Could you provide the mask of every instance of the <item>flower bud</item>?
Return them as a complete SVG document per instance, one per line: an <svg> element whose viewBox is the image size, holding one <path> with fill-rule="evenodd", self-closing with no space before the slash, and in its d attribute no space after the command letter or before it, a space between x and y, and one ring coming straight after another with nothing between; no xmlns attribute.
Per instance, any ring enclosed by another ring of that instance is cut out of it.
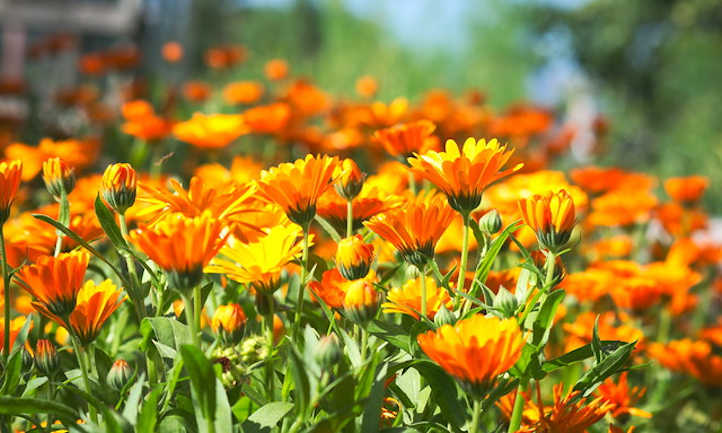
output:
<svg viewBox="0 0 722 433"><path fill-rule="evenodd" d="M494 298L493 307L496 313L496 315L503 319L513 317L519 305L517 298L505 288L501 287Z"/></svg>
<svg viewBox="0 0 722 433"><path fill-rule="evenodd" d="M551 193L545 196L535 195L528 199L519 200L519 208L524 221L536 234L539 245L551 251L557 251L568 242L575 224L575 210L573 198L563 189L555 193Z"/></svg>
<svg viewBox="0 0 722 433"><path fill-rule="evenodd" d="M59 158L55 157L47 160L43 163L43 178L46 188L50 194L54 197L56 201L60 201L63 192L67 195L71 193L75 185L75 173L73 168Z"/></svg>
<svg viewBox="0 0 722 433"><path fill-rule="evenodd" d="M321 338L318 343L315 353L315 359L322 369L331 367L335 364L338 363L341 358L342 352L339 343L338 338L334 333Z"/></svg>
<svg viewBox="0 0 722 433"><path fill-rule="evenodd" d="M34 366L34 357L31 351L28 346L23 346L22 351L22 370L23 374L28 374L32 373Z"/></svg>
<svg viewBox="0 0 722 433"><path fill-rule="evenodd" d="M364 279L359 279L349 283L343 303L345 313L350 319L359 324L365 323L375 316L380 305L380 301L378 293L370 282Z"/></svg>
<svg viewBox="0 0 722 433"><path fill-rule="evenodd" d="M369 271L374 255L374 249L373 245L364 243L362 238L359 234L342 239L338 244L336 259L337 267L342 276L348 280L354 280L366 277Z"/></svg>
<svg viewBox="0 0 722 433"><path fill-rule="evenodd" d="M133 372L129 364L124 360L118 358L113 364L107 376L107 383L114 389L120 391L130 382Z"/></svg>
<svg viewBox="0 0 722 433"><path fill-rule="evenodd" d="M123 214L134 204L136 197L136 173L130 164L124 163L117 163L107 167L103 175L102 180L101 193L104 200L119 214Z"/></svg>
<svg viewBox="0 0 722 433"><path fill-rule="evenodd" d="M232 304L224 305L218 307L215 312L212 319L211 326L214 332L220 336L225 343L234 343L239 341L242 337L246 322L246 316L240 305L233 303Z"/></svg>
<svg viewBox="0 0 722 433"><path fill-rule="evenodd" d="M479 226L482 232L488 235L496 234L502 227L502 221L501 217L499 213L495 208L484 214L479 220Z"/></svg>
<svg viewBox="0 0 722 433"><path fill-rule="evenodd" d="M0 224L4 224L8 220L10 213L10 209L17 193L21 181L22 169L22 161L18 160L8 161L0 162Z"/></svg>
<svg viewBox="0 0 722 433"><path fill-rule="evenodd" d="M446 308L443 304L436 313L434 317L434 323L437 328L447 324L452 325L456 323L456 318L455 314Z"/></svg>
<svg viewBox="0 0 722 433"><path fill-rule="evenodd" d="M41 339L37 341L34 357L34 362L36 367L40 372L49 377L55 374L58 368L59 362L56 349L52 342L46 339Z"/></svg>
<svg viewBox="0 0 722 433"><path fill-rule="evenodd" d="M255 335L257 336L252 336L243 340L240 346L240 355L242 362L248 365L265 360L269 354L267 342L263 336Z"/></svg>
<svg viewBox="0 0 722 433"><path fill-rule="evenodd" d="M336 176L335 188L339 195L347 200L351 200L359 194L363 186L365 179L365 174L362 173L356 163L351 159L344 159L337 169Z"/></svg>

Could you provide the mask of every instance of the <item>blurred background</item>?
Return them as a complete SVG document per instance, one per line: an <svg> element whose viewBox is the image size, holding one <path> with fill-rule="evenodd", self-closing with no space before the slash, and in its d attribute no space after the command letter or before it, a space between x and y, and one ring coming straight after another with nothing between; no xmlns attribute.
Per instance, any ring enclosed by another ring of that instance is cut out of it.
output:
<svg viewBox="0 0 722 433"><path fill-rule="evenodd" d="M221 44L244 44L249 55L245 64L234 71L234 79L258 75L268 58L286 58L296 75L312 77L318 86L336 95L352 95L357 78L370 74L379 82L377 100L388 101L400 96L415 100L432 88L446 88L458 94L473 88L483 93L492 107L502 108L523 101L549 108L566 120L600 124L608 130L607 148L600 154L577 153L572 164L616 165L635 170L647 170L663 177L699 173L711 177L707 206L718 214L722 209L722 107L722 8L717 0L393 0L0 0L0 23L2 31L2 81L0 85L0 118L5 122L23 121L22 140L33 141L48 132L32 127L47 115L47 102L58 89L80 82L77 65L83 54L111 48L140 62L136 70L151 84L192 78L213 79L214 72L203 67L206 49ZM159 55L162 45L171 40L182 43L186 55L171 71ZM19 90L32 97L21 99L13 97Z"/></svg>

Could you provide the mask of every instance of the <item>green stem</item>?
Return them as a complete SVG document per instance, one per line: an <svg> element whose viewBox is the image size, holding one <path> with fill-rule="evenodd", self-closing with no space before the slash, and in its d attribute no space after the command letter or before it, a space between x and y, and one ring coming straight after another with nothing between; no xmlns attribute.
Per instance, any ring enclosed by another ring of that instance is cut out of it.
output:
<svg viewBox="0 0 722 433"><path fill-rule="evenodd" d="M303 228L303 246L302 265L299 285L297 297L295 321L294 322L294 335L297 336L300 329L303 310L303 302L305 291L305 284L309 250L309 229L310 223Z"/></svg>
<svg viewBox="0 0 722 433"><path fill-rule="evenodd" d="M351 200L347 200L347 216L346 227L347 231L346 236L350 238L353 234L353 209L352 202Z"/></svg>
<svg viewBox="0 0 722 433"><path fill-rule="evenodd" d="M409 168L408 171L408 177L409 189L414 196L416 193L417 188L415 178L413 173Z"/></svg>
<svg viewBox="0 0 722 433"><path fill-rule="evenodd" d="M556 254L550 252L546 258L545 269L546 271L544 285L537 291L525 310L519 322L520 326L524 326L525 321L527 317L531 312L538 301L549 292L552 288L556 259Z"/></svg>
<svg viewBox="0 0 722 433"><path fill-rule="evenodd" d="M193 312L193 321L195 325L195 330L197 337L197 344L200 349L201 335L201 327L202 303L201 285L199 284L194 287L193 298L194 305Z"/></svg>
<svg viewBox="0 0 722 433"><path fill-rule="evenodd" d="M58 256L62 250L63 235L62 233L58 231L57 236L56 242L54 250L54 257Z"/></svg>
<svg viewBox="0 0 722 433"><path fill-rule="evenodd" d="M426 272L426 264L424 264L421 269L421 313L423 318L427 318L427 295Z"/></svg>
<svg viewBox="0 0 722 433"><path fill-rule="evenodd" d="M269 394L269 401L275 401L274 396L275 392L274 387L274 364L273 360L274 340L273 324L274 318L274 301L273 294L269 294L267 297L269 305L269 311L265 318L266 332L268 352L266 363L266 388Z"/></svg>
<svg viewBox="0 0 722 433"><path fill-rule="evenodd" d="M363 363L366 359L367 354L368 350L368 334L366 330L360 327L359 327L361 342L361 360Z"/></svg>
<svg viewBox="0 0 722 433"><path fill-rule="evenodd" d="M524 403L523 396L524 386L520 383L518 387L515 399L512 413L509 424L508 433L515 433L520 429Z"/></svg>
<svg viewBox="0 0 722 433"><path fill-rule="evenodd" d="M92 395L87 369L87 366L84 354L81 350L81 346L77 340L76 336L71 336L71 340L79 365L85 389L87 393ZM98 421L96 412L94 408L91 404L88 404L89 411L91 420L97 424Z"/></svg>
<svg viewBox="0 0 722 433"><path fill-rule="evenodd" d="M142 287L136 271L135 263L131 255L126 252L121 253L125 257L126 265L130 276L131 284L135 287L131 287L128 291L135 307L139 324L147 314L145 307L144 301L141 297L142 291ZM127 242L128 238L128 232L126 219L124 213L118 213L119 228L123 237Z"/></svg>
<svg viewBox="0 0 722 433"><path fill-rule="evenodd" d="M4 293L4 332L3 351L6 362L10 352L10 305L11 300L10 293L10 285L8 273L7 254L4 235L4 223L0 227L0 247L2 254L2 277Z"/></svg>
<svg viewBox="0 0 722 433"><path fill-rule="evenodd" d="M479 420L481 413L481 400L475 399L473 404L473 408L471 424L468 430L469 433L477 433L479 424Z"/></svg>
<svg viewBox="0 0 722 433"><path fill-rule="evenodd" d="M464 291L464 286L468 256L469 230L470 229L469 224L470 220L469 213L462 214L464 227L463 230L462 247L460 264L458 270L459 274L456 287L456 291ZM457 293L455 297L455 307L458 305L460 297Z"/></svg>
<svg viewBox="0 0 722 433"><path fill-rule="evenodd" d="M181 293L181 297L184 303L184 308L186 321L190 329L193 344L200 348L200 341L197 328L196 327L195 316L193 312L194 308L193 302L191 301L185 293Z"/></svg>

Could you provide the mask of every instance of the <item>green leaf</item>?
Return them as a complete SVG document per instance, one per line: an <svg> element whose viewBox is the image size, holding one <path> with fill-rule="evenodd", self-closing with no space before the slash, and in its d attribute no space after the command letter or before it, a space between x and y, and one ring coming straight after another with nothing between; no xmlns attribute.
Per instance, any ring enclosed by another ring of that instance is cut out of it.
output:
<svg viewBox="0 0 722 433"><path fill-rule="evenodd" d="M542 364L542 369L547 373L593 357L593 352L590 344L586 344L586 345L571 351L555 359L547 361ZM604 340L600 342L603 352L611 352L626 344L625 342L610 340Z"/></svg>
<svg viewBox="0 0 722 433"><path fill-rule="evenodd" d="M600 316L598 314L595 319L593 330L591 346L595 358L596 364L602 361L604 355L600 339L598 333L598 324Z"/></svg>
<svg viewBox="0 0 722 433"><path fill-rule="evenodd" d="M295 388L294 399L298 407L297 416L305 416L310 400L310 383L308 375L308 371L300 355L294 346L289 346L289 356L291 361L289 365L293 379Z"/></svg>
<svg viewBox="0 0 722 433"><path fill-rule="evenodd" d="M394 346L399 348L406 352L411 353L411 348L412 338L404 328L393 323L373 319L367 326L367 332L389 343Z"/></svg>
<svg viewBox="0 0 722 433"><path fill-rule="evenodd" d="M484 257L479 261L469 293L472 297L476 295L479 287L477 282L485 282L495 260L511 233L518 229L521 223L517 221L517 222L510 224L505 230L492 240L488 249Z"/></svg>
<svg viewBox="0 0 722 433"><path fill-rule="evenodd" d="M162 389L160 386L156 386L149 394L142 406L139 413L136 426L136 433L154 432L158 421L158 414L159 408L158 404Z"/></svg>
<svg viewBox="0 0 722 433"><path fill-rule="evenodd" d="M586 397L592 392L607 378L615 374L621 370L629 359L633 350L636 345L636 341L625 344L618 348L590 369L578 380L573 389L576 391L578 390L583 392L581 397Z"/></svg>
<svg viewBox="0 0 722 433"><path fill-rule="evenodd" d="M453 379L434 363L428 362L421 362L413 365L413 366L421 375L431 387L434 397L431 399L437 403L441 411L442 416L451 424L456 427L461 428L466 422L465 415L466 409L459 399L457 386Z"/></svg>
<svg viewBox="0 0 722 433"><path fill-rule="evenodd" d="M534 319L533 326L533 331L532 344L540 348L542 348L547 342L556 312L559 305L565 296L565 292L562 290L556 290L548 294ZM528 317L531 318L535 316L531 315Z"/></svg>
<svg viewBox="0 0 722 433"><path fill-rule="evenodd" d="M74 409L66 405L52 401L42 399L24 398L8 397L2 396L0 399L0 414L5 415L39 415L52 413L67 425L74 425L79 415Z"/></svg>
<svg viewBox="0 0 722 433"><path fill-rule="evenodd" d="M136 424L139 409L145 380L145 373L141 373L138 379L130 389L124 408L122 415L132 424Z"/></svg>
<svg viewBox="0 0 722 433"><path fill-rule="evenodd" d="M336 243L340 242L342 238L333 226L326 220L317 214L314 218Z"/></svg>
<svg viewBox="0 0 722 433"><path fill-rule="evenodd" d="M22 394L22 397L30 397L35 393L33 392L43 385L48 382L48 377L34 377L28 381Z"/></svg>
<svg viewBox="0 0 722 433"><path fill-rule="evenodd" d="M248 396L243 396L232 406L232 411L234 415L239 422L244 422L249 417L252 412L254 406L252 401Z"/></svg>
<svg viewBox="0 0 722 433"><path fill-rule="evenodd" d="M212 365L199 348L192 345L181 345L180 352L191 381L192 398L195 406L198 410L196 412L196 419L200 427L205 421L214 422L216 413L216 377Z"/></svg>
<svg viewBox="0 0 722 433"><path fill-rule="evenodd" d="M94 204L96 216L102 228L117 251L124 251L128 250L128 246L116 222L115 213L106 207L99 195L97 195Z"/></svg>
<svg viewBox="0 0 722 433"><path fill-rule="evenodd" d="M14 394L20 382L22 373L22 361L23 351L13 351L8 360L6 367L2 373L5 379L2 386L0 389L0 394L6 395L10 395Z"/></svg>
<svg viewBox="0 0 722 433"><path fill-rule="evenodd" d="M272 402L265 405L252 414L242 425L242 431L245 433L267 433L278 424L278 422L292 410L294 406L292 403L284 402Z"/></svg>
<svg viewBox="0 0 722 433"><path fill-rule="evenodd" d="M375 377L375 381L372 387L368 397L365 402L362 416L361 433L374 433L378 432L379 426L379 422L385 389L385 382L387 378L387 374L388 364L384 363L378 370Z"/></svg>

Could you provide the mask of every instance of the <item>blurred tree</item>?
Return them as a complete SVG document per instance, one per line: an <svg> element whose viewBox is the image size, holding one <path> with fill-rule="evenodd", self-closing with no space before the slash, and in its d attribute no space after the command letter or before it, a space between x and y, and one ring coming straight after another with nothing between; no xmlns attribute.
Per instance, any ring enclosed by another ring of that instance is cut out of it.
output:
<svg viewBox="0 0 722 433"><path fill-rule="evenodd" d="M537 32L544 34L564 28L571 36L570 40L575 60L598 85L604 112L610 115L616 144L613 155L614 161L635 168L650 167L663 176L681 175L699 172L711 177L712 185L708 199L712 208L719 212L722 208L722 173L719 169L722 158L722 106L718 101L722 88L722 61L722 9L718 0L591 0L572 8L547 4L539 5L534 21Z"/></svg>

